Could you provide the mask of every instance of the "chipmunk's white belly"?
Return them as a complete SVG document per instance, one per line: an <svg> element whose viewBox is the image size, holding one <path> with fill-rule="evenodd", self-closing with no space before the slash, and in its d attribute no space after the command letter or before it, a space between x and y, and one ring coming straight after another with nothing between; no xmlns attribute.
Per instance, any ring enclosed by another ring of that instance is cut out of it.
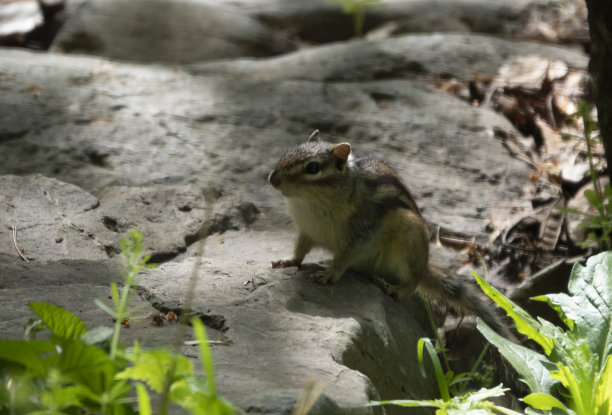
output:
<svg viewBox="0 0 612 415"><path fill-rule="evenodd" d="M349 212L341 212L345 207L323 204L300 198L286 198L288 210L298 230L308 235L315 244L323 247L335 253L338 252L342 244L346 243L346 237Z"/></svg>

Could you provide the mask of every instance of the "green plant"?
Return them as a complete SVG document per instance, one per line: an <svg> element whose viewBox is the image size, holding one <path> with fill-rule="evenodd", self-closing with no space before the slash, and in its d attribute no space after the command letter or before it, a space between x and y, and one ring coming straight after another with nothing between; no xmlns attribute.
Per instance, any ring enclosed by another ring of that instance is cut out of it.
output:
<svg viewBox="0 0 612 415"><path fill-rule="evenodd" d="M612 413L612 316L612 252L608 251L588 259L586 267L576 264L571 272L569 287L569 294L552 294L533 298L538 301L546 302L554 309L567 327L563 329L541 318L535 319L484 281L478 275L474 274L482 289L514 320L517 330L531 339L541 347L543 354L511 342L498 335L480 320L477 327L516 370L532 393L524 398L524 402L531 406L530 413L538 413L534 409L554 414L605 415Z"/></svg>
<svg viewBox="0 0 612 415"><path fill-rule="evenodd" d="M344 14L352 15L353 19L354 31L355 36L362 37L366 11L375 5L382 4L382 0L327 0L328 2L342 5L342 9Z"/></svg>
<svg viewBox="0 0 612 415"><path fill-rule="evenodd" d="M599 168L594 162L593 157L593 142L599 140L599 136L593 136L593 132L597 130L597 125L591 116L593 105L586 102L581 102L577 112L570 117L573 119L581 118L584 127L583 137L571 136L575 138L584 139L586 147L591 181L594 189L588 189L584 191L584 196L589 203L596 211L595 215L589 211L583 212L575 209L563 208L564 211L585 217L581 225L588 230L586 240L577 242L578 247L586 248L590 246L593 242L597 244L600 250L608 250L612 249L612 187L610 183L606 184L603 191L599 182L598 172Z"/></svg>
<svg viewBox="0 0 612 415"><path fill-rule="evenodd" d="M120 294L116 282L111 282L111 296L114 306L114 310L98 299L94 300L97 306L108 313L115 320L115 325L111 342L110 353L110 358L115 359L119 342L119 335L121 328L123 322L129 319L138 309L129 307L135 293L134 288L136 284L136 277L143 268L152 268L156 266L147 264L151 255L143 255L144 248L141 243L142 239L142 234L135 230L131 230L128 235L128 238L122 238L120 244L123 257L123 265L121 269L121 274L125 283Z"/></svg>
<svg viewBox="0 0 612 415"><path fill-rule="evenodd" d="M486 399L503 395L505 390L499 385L493 388L489 388L491 379L488 366L482 364L482 360L488 349L488 345L484 347L472 368L471 371L455 375L451 369L444 349L436 350L429 338L421 338L417 343L417 357L422 377L427 377L424 361L424 350L426 350L432 362L436 379L441 397L441 399L431 400L397 400L370 402L370 406L385 405L393 405L405 407L437 407L436 415L455 414L471 414L475 415L482 414L500 414L513 415L517 413L506 408L498 407ZM440 343L430 306L425 302L428 317L437 341ZM478 390L468 390L473 381L480 382L483 387ZM479 367L483 368L486 373L482 374L477 373ZM438 353L442 356L443 363L439 360ZM443 364L446 368L446 373L443 368Z"/></svg>
<svg viewBox="0 0 612 415"><path fill-rule="evenodd" d="M205 378L195 376L191 362L182 356L164 349L142 350L136 342L133 347L126 348L118 340L122 321L136 311L129 307L137 274L146 264L148 256L142 255L141 234L133 230L121 244L125 262L123 273L125 284L121 291L114 283L111 288L114 310L104 304L103 309L116 318L115 330L103 327L89 330L77 316L56 305L37 302L28 304L40 321L28 323L29 339L19 341L0 339L0 414L76 414L91 413L119 415L152 413L147 387L158 394L168 378L171 400L196 415L229 415L234 413L234 408L217 395L210 350L202 323L195 318L191 321L200 351ZM49 329L51 333L48 340L31 339L41 325ZM134 386L136 390L137 401L129 394ZM132 408L138 402L138 412Z"/></svg>
<svg viewBox="0 0 612 415"><path fill-rule="evenodd" d="M464 392L451 398L450 390L453 383L465 381L468 375L464 374L455 377L450 370L445 374L442 368L442 364L433 345L429 339L421 338L418 343L418 360L422 376L426 377L422 350L426 350L432 361L436 378L442 399L431 400L397 400L370 402L370 406L393 405L405 407L437 407L436 415L467 414L479 415L492 414L518 415L518 413L509 409L498 406L487 400L493 397L502 396L506 390L500 385L493 388L481 388L480 390ZM472 371L474 372L480 358Z"/></svg>

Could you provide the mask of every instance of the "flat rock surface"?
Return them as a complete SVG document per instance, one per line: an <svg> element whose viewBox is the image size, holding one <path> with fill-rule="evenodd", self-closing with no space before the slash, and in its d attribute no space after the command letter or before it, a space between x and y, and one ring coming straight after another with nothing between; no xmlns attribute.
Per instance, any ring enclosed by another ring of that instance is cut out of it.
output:
<svg viewBox="0 0 612 415"><path fill-rule="evenodd" d="M308 256L303 269L271 270L270 261L290 255L294 231L280 195L265 182L268 173L282 154L318 128L327 141L349 141L356 155L375 154L387 160L409 187L432 231L487 241L491 208L502 201L518 199L529 186L530 166L514 158L498 136L519 134L507 120L488 108L477 108L431 86L436 78L492 76L512 57L531 54L565 62L568 66L585 66L588 58L572 49L471 34L412 34L383 39L350 41L303 49L277 57L263 58L289 49L277 36L288 28L276 23L294 16L339 16L338 5L294 1L221 3L218 8L209 2L172 3L160 1L146 3L108 0L76 6L55 46L64 45L88 30L97 38L81 37L99 49L72 50L116 59L1 49L0 54L0 242L0 302L14 312L0 320L3 337L19 338L29 317L28 301L51 301L77 313L89 327L112 324L109 317L95 306L94 299L108 300L110 282L121 281L117 260L120 239L130 229L139 228L154 260L162 265L141 275L137 302L148 305L123 334L125 343L137 339L147 345L171 344L178 326L166 323L159 328L146 317L154 312L181 311L191 294L194 312L206 323L211 338L231 342L213 347L220 392L248 413L290 414L307 378L313 375L326 386L312 413L329 414L402 413L392 409L363 407L371 399L424 399L436 397L435 379L416 379L416 340L428 334L420 299L397 302L384 295L367 277L349 273L334 286L318 286L308 276L329 262L330 255L319 249ZM432 262L458 269L461 255L434 248ZM520 2L506 18L540 6L540 2ZM104 26L113 6L127 12L111 26ZM142 11L160 33L128 17ZM196 360L197 348L186 346L182 352ZM196 38L204 41L196 47L179 49ZM116 40L127 37L133 28L133 42ZM408 3L391 2L390 7L407 7ZM191 30L204 20L214 23ZM372 17L387 13L376 9Z"/></svg>

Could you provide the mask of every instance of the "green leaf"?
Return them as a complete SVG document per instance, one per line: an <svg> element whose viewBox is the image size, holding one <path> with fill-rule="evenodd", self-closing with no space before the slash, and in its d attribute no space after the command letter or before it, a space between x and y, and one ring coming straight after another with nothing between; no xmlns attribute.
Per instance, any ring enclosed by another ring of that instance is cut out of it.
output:
<svg viewBox="0 0 612 415"><path fill-rule="evenodd" d="M548 361L547 357L527 348L509 341L498 334L489 327L482 320L478 319L477 326L478 330L484 335L487 340L495 346L508 362L512 365L519 375L521 380L528 386L531 392L537 392L552 393L559 382L551 377L549 367L554 366Z"/></svg>
<svg viewBox="0 0 612 415"><path fill-rule="evenodd" d="M505 297L497 290L491 286L474 272L472 272L478 283L485 293L514 320L517 330L521 333L527 336L541 346L546 354L549 355L554 345L554 341L541 333L542 323L534 319L525 311L520 307Z"/></svg>
<svg viewBox="0 0 612 415"><path fill-rule="evenodd" d="M558 408L567 411L567 408L559 400L548 394L540 392L538 392L526 396L523 401L532 407L536 409L543 410L550 410L553 408Z"/></svg>
<svg viewBox="0 0 612 415"><path fill-rule="evenodd" d="M586 268L577 263L572 270L568 287L570 295L564 294L550 294L546 296L553 305L561 308L566 316L575 323L571 333L577 339L584 339L592 352L599 357L599 370L603 369L603 364L607 357L612 354L612 251L607 251L592 257L587 260Z"/></svg>
<svg viewBox="0 0 612 415"><path fill-rule="evenodd" d="M19 364L28 369L36 376L42 377L46 373L46 369L50 359L51 355L56 354L55 344L47 340L6 340L0 339L0 360L10 361Z"/></svg>
<svg viewBox="0 0 612 415"><path fill-rule="evenodd" d="M86 344L91 345L99 345L107 343L112 338L113 334L113 329L109 327L103 326L98 326L90 330L81 336L81 340Z"/></svg>
<svg viewBox="0 0 612 415"><path fill-rule="evenodd" d="M602 201L601 196L597 194L594 190L590 189L588 189L584 191L584 196L587 200L591 206L595 207L600 213L603 213L602 206Z"/></svg>
<svg viewBox="0 0 612 415"><path fill-rule="evenodd" d="M598 375L595 381L594 400L595 407L599 409L598 415L604 415L612 413L612 356L608 356L605 363L604 368Z"/></svg>
<svg viewBox="0 0 612 415"><path fill-rule="evenodd" d="M101 309L110 315L111 315L111 317L115 318L118 316L117 315L116 311L112 309L100 300L98 299L94 299L94 303Z"/></svg>
<svg viewBox="0 0 612 415"><path fill-rule="evenodd" d="M93 391L100 394L105 392L110 388L115 370L115 364L104 351L94 346L87 345L79 340L70 340L63 343L58 366L62 374L77 383L88 386Z"/></svg>
<svg viewBox="0 0 612 415"><path fill-rule="evenodd" d="M68 386L66 387L60 387L46 388L41 395L41 403L48 408L56 408L59 410L73 406L82 405L79 397L82 391L82 386Z"/></svg>
<svg viewBox="0 0 612 415"><path fill-rule="evenodd" d="M206 374L209 391L208 391L211 396L216 396L216 388L214 374L214 367L212 355L205 330L202 322L198 317L193 317L191 321L195 337L199 341L198 346L201 360L204 372Z"/></svg>
<svg viewBox="0 0 612 415"><path fill-rule="evenodd" d="M418 358L419 366L424 377L425 377L425 372L423 356L423 347L425 347L432 361L436 378L442 399L446 401L450 400L450 394L448 388L448 382L442 368L442 366L434 347L429 338L420 338L417 344Z"/></svg>
<svg viewBox="0 0 612 415"><path fill-rule="evenodd" d="M62 339L79 339L87 330L87 328L80 318L61 307L52 304L39 302L32 302L28 304L33 311L34 311L47 327L52 331L54 335Z"/></svg>
<svg viewBox="0 0 612 415"><path fill-rule="evenodd" d="M183 356L173 354L169 351L165 349L156 349L148 351L140 350L133 358L133 366L127 368L115 376L116 379L125 379L138 380L146 383L150 388L156 392L161 393L164 387L164 382L172 365L173 359L176 359L176 368L173 378L189 375L193 373L193 366L190 360Z"/></svg>
<svg viewBox="0 0 612 415"><path fill-rule="evenodd" d="M113 301L116 310L119 306L120 302L120 298L117 285L114 281L111 284L111 297Z"/></svg>
<svg viewBox="0 0 612 415"><path fill-rule="evenodd" d="M138 407L140 415L152 415L152 411L148 392L144 384L140 383L136 383L137 394L138 398Z"/></svg>
<svg viewBox="0 0 612 415"><path fill-rule="evenodd" d="M584 411L584 406L590 404L581 391L581 386L577 380L573 375L571 369L567 366L558 364L559 371L551 372L551 374L554 378L559 380L570 393L571 401L571 407L575 408L578 413L590 414L592 411Z"/></svg>
<svg viewBox="0 0 612 415"><path fill-rule="evenodd" d="M569 317L568 319L562 309L559 305L553 303L549 297L545 295L540 296L532 297L531 296L531 300L547 303L557 314L559 317L566 325L571 331L574 326L574 322Z"/></svg>

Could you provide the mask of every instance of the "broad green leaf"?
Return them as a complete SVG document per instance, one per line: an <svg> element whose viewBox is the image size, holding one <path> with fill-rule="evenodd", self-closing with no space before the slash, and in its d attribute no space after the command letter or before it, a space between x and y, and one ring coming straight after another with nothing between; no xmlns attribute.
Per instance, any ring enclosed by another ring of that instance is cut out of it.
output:
<svg viewBox="0 0 612 415"><path fill-rule="evenodd" d="M222 398L217 396L212 397L209 395L198 392L192 393L192 400L193 406L187 408L195 415L235 415L235 410L231 405Z"/></svg>
<svg viewBox="0 0 612 415"><path fill-rule="evenodd" d="M47 340L4 340L0 339L0 360L10 361L21 365L28 369L36 376L44 376L51 356L56 353L55 345L51 342ZM46 359L42 358L46 356Z"/></svg>
<svg viewBox="0 0 612 415"><path fill-rule="evenodd" d="M551 365L547 358L539 353L505 339L490 328L482 320L478 319L477 326L478 330L484 335L487 340L495 346L508 362L512 365L519 375L521 380L528 386L531 392L537 392L552 393L558 382L552 378L549 369Z"/></svg>
<svg viewBox="0 0 612 415"><path fill-rule="evenodd" d="M566 316L575 323L571 334L578 339L584 339L589 346L592 353L596 354L599 359L599 371L603 367L603 363L612 352L612 251L608 251L587 259L586 268L577 263L573 268L569 283L569 289L570 295L562 294L550 294L546 296L552 304L561 308Z"/></svg>
<svg viewBox="0 0 612 415"><path fill-rule="evenodd" d="M77 406L81 404L79 397L83 386L68 386L66 387L54 387L45 389L41 396L41 403L48 408L56 408L59 410L73 406Z"/></svg>
<svg viewBox="0 0 612 415"><path fill-rule="evenodd" d="M87 331L87 328L80 318L61 307L52 304L40 302L30 302L29 306L52 332L56 336L62 339L77 339Z"/></svg>
<svg viewBox="0 0 612 415"><path fill-rule="evenodd" d="M564 410L568 410L559 400L552 396L545 393L539 392L537 393L533 393L523 398L523 401L532 407L536 409L543 410L550 410L553 408L558 408Z"/></svg>
<svg viewBox="0 0 612 415"><path fill-rule="evenodd" d="M540 331L542 324L533 318L525 311L520 307L505 297L497 290L491 286L474 272L472 272L478 283L485 293L514 320L517 330L521 333L527 336L541 346L546 354L549 355L554 345L554 341L544 335Z"/></svg>
<svg viewBox="0 0 612 415"><path fill-rule="evenodd" d="M190 360L183 356L179 355L174 355L169 351L165 349L157 349L148 351L141 350L133 358L133 366L127 368L115 376L116 379L127 379L143 381L154 391L160 393L163 391L164 383L171 367L173 359L176 359L176 365L173 379L177 377L189 375L193 373L193 366Z"/></svg>
<svg viewBox="0 0 612 415"><path fill-rule="evenodd" d="M91 390L97 393L102 393L107 391L111 384L115 369L115 363L111 360L106 352L94 346L87 345L79 340L71 340L63 343L59 361L58 367L62 374L73 380L74 382L88 386Z"/></svg>

